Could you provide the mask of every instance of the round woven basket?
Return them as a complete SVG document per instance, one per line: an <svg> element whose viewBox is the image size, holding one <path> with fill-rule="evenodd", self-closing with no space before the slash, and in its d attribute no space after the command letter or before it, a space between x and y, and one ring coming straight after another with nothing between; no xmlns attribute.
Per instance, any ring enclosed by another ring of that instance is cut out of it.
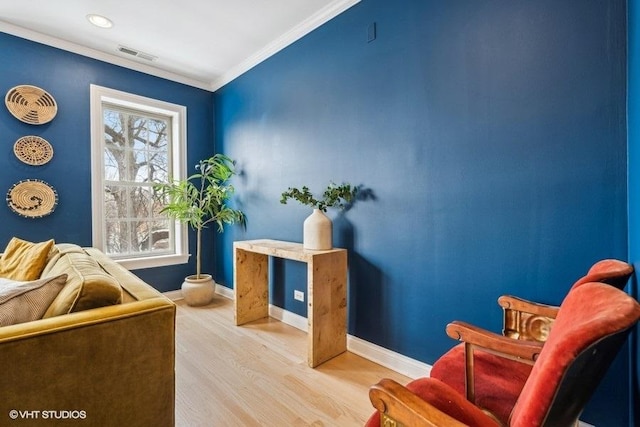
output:
<svg viewBox="0 0 640 427"><path fill-rule="evenodd" d="M58 196L56 190L46 182L34 179L30 179L20 181L13 185L8 191L6 200L9 208L19 215L28 218L36 218L45 216L51 214L56 208L58 201Z"/></svg>
<svg viewBox="0 0 640 427"><path fill-rule="evenodd" d="M57 113L57 105L55 99L48 93L39 87L27 85L20 85L14 87L7 92L5 99L5 103L9 111L13 116L22 121L29 124L39 125L50 122L54 118Z"/></svg>
<svg viewBox="0 0 640 427"><path fill-rule="evenodd" d="M50 143L43 138L31 135L19 138L14 145L14 153L18 159L27 164L35 166L43 165L50 161L53 156L53 149Z"/></svg>

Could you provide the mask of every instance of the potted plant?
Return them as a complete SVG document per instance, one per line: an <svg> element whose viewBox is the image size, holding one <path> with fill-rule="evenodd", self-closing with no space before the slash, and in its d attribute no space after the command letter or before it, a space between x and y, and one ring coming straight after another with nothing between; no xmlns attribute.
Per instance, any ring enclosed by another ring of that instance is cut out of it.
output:
<svg viewBox="0 0 640 427"><path fill-rule="evenodd" d="M169 201L161 211L169 217L182 223L188 224L196 233L197 238L196 249L196 274L186 277L182 287L183 296L188 305L201 305L208 304L213 297L215 290L214 284L211 274L201 274L201 240L202 230L212 223L217 223L218 232L223 232L225 224L241 223L245 227L246 221L244 213L227 205L227 202L234 193L234 187L227 181L235 174L234 163L229 157L221 154L217 154L200 162L195 166L197 172L184 180L176 180L170 183L157 185L157 188Z"/></svg>
<svg viewBox="0 0 640 427"><path fill-rule="evenodd" d="M316 198L310 191L308 187L304 186L301 189L289 187L288 190L282 193L280 202L285 205L289 199L293 199L304 205L312 207L313 211L311 215L305 219L303 226L303 248L313 250L327 250L332 249L332 222L325 214L328 208L335 208L344 209L355 200L359 188L346 183L339 185L330 182L320 198Z"/></svg>

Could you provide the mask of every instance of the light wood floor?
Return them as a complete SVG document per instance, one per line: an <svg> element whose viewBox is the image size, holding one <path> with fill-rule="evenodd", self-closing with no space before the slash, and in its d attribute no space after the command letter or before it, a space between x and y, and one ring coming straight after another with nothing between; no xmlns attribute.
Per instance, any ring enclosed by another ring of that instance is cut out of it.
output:
<svg viewBox="0 0 640 427"><path fill-rule="evenodd" d="M176 423L177 427L259 426L332 427L362 426L373 411L368 398L368 387L384 377L391 377L404 384L409 378L348 352L341 355L313 369L306 365L306 333L273 319L265 319L238 327L233 324L233 301L217 295L213 303L204 307L189 307L182 301L177 301L176 374Z"/></svg>

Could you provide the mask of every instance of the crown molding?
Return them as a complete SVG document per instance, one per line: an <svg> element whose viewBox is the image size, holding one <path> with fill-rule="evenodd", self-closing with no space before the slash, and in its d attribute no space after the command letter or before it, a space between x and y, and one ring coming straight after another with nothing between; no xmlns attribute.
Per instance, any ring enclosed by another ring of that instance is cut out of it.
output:
<svg viewBox="0 0 640 427"><path fill-rule="evenodd" d="M206 90L210 91L211 83L201 81L144 64L77 44L69 41L44 34L8 23L0 20L0 31L12 35L32 41L101 61L168 80Z"/></svg>
<svg viewBox="0 0 640 427"><path fill-rule="evenodd" d="M350 8L362 0L336 0L331 3L278 38L253 55L229 70L213 81L210 90L215 91L251 69L275 54L303 37L314 30Z"/></svg>

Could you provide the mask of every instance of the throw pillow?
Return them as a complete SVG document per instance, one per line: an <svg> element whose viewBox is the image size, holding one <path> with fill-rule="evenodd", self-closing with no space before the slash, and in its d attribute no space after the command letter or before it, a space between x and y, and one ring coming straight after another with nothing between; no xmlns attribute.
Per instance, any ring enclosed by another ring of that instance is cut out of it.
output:
<svg viewBox="0 0 640 427"><path fill-rule="evenodd" d="M31 281L39 278L46 264L50 252L54 245L54 240L50 240L38 243L33 243L13 237L8 244L4 252L0 258L0 277L21 281Z"/></svg>
<svg viewBox="0 0 640 427"><path fill-rule="evenodd" d="M13 281L8 279L0 278L0 326L4 326L36 320L41 318L49 306L66 282L67 275L63 274L55 277L51 277L28 282L20 281Z"/></svg>
<svg viewBox="0 0 640 427"><path fill-rule="evenodd" d="M111 305L122 303L122 289L118 281L102 269L96 260L86 253L69 252L62 255L50 270L48 274L55 275L66 273L68 276L67 283L48 308L43 317L45 318Z"/></svg>

